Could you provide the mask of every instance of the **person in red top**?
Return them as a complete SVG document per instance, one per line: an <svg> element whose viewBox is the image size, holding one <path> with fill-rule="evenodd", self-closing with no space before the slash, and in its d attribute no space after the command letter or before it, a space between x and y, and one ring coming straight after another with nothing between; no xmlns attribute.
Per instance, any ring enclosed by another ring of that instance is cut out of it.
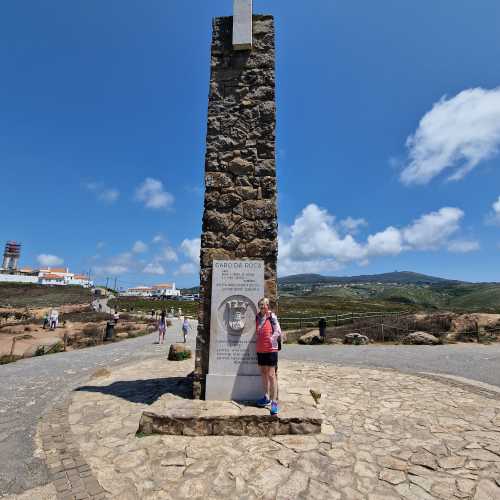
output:
<svg viewBox="0 0 500 500"><path fill-rule="evenodd" d="M256 345L257 359L262 378L264 392L264 396L256 402L258 406L263 406L271 405L271 415L276 415L279 411L277 399L277 378L276 374L278 361L278 348L281 331L279 323L275 314L270 311L268 299L264 297L258 302L259 312L256 317Z"/></svg>

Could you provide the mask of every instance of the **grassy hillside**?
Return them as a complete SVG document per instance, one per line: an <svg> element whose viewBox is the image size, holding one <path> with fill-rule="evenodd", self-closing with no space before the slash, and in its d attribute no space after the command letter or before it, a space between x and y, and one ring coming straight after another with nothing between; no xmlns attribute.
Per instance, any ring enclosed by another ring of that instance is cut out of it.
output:
<svg viewBox="0 0 500 500"><path fill-rule="evenodd" d="M287 285L302 284L306 285L323 284L349 284L372 283L379 283L418 284L461 283L457 281L406 271L394 271L396 272L368 275L338 277L324 276L316 274L303 274L284 277L278 280L280 285Z"/></svg>
<svg viewBox="0 0 500 500"><path fill-rule="evenodd" d="M281 296L279 303L278 314L282 317L313 317L338 314L349 312L359 312L418 311L419 307L411 304L401 303L394 303L389 301L372 299L368 300L364 299L330 297L326 296L290 297Z"/></svg>
<svg viewBox="0 0 500 500"><path fill-rule="evenodd" d="M31 284L13 283L0 283L0 307L29 307L34 308L55 306L56 307L67 304L79 304L90 303L91 297L91 290L78 286L48 286Z"/></svg>
<svg viewBox="0 0 500 500"><path fill-rule="evenodd" d="M478 284L476 285L468 285L458 286L447 291L449 298L447 305L451 309L458 312L483 312L500 313L500 284Z"/></svg>
<svg viewBox="0 0 500 500"><path fill-rule="evenodd" d="M280 305L286 315L295 315L302 316L342 312L395 311L402 309L416 311L432 311L445 310L459 312L483 312L500 313L500 284L491 283L487 284L441 283L432 285L382 285L378 284L368 285L346 285L334 288L321 286L316 286L306 290L296 287L292 292L285 287L280 287Z"/></svg>
<svg viewBox="0 0 500 500"><path fill-rule="evenodd" d="M197 316L198 306L198 301L192 301L160 300L133 298L135 297L122 297L110 300L108 304L113 308L117 307L121 311L125 311L136 312L141 311L149 314L151 310L160 311L164 310L169 313L173 307L175 315L180 307L183 313L192 316Z"/></svg>

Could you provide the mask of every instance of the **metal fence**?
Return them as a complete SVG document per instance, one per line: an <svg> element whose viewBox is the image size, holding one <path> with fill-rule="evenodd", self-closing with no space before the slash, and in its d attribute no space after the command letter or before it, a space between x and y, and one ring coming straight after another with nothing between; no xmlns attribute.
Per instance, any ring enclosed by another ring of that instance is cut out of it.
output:
<svg viewBox="0 0 500 500"><path fill-rule="evenodd" d="M456 340L461 341L484 342L495 341L500 333L500 322L490 326L480 326L474 321L457 331L452 331L452 315L447 313L419 316L412 312L400 312L347 313L335 315L301 318L281 318L282 329L289 332L289 339L294 342L309 329L316 329L320 319L324 318L327 323L325 335L325 339L343 339L347 333L358 333L367 337L372 341L381 342L391 341L400 342L410 333L420 331L430 333L442 341L446 341L448 334L452 332Z"/></svg>
<svg viewBox="0 0 500 500"><path fill-rule="evenodd" d="M413 313L405 311L399 311L397 312L367 312L365 313L353 312L338 314L309 317L300 317L296 318L288 317L284 317L280 318L280 324L283 330L292 330L296 329L300 330L306 328L317 328L320 320L323 319L326 321L326 327L337 327L354 324L360 320L372 320L379 323L383 321L384 318L390 318L396 320Z"/></svg>

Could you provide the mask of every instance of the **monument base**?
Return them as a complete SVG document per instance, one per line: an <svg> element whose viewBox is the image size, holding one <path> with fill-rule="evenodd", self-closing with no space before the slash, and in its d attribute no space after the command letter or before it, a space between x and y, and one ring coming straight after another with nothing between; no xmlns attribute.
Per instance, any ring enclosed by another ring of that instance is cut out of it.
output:
<svg viewBox="0 0 500 500"><path fill-rule="evenodd" d="M263 437L276 435L299 434L321 434L322 418L318 410L310 405L283 402L278 416L270 416L268 408L260 408L243 404L236 404L231 401L212 401L190 400L167 393L161 397L143 412L140 421L138 431L140 435L162 434L169 435L196 436L223 436L221 435Z"/></svg>
<svg viewBox="0 0 500 500"><path fill-rule="evenodd" d="M260 375L253 376L249 375L226 375L208 374L206 377L206 388L205 399L209 400L228 401L232 400L239 401L254 401L263 397L263 391L262 380Z"/></svg>

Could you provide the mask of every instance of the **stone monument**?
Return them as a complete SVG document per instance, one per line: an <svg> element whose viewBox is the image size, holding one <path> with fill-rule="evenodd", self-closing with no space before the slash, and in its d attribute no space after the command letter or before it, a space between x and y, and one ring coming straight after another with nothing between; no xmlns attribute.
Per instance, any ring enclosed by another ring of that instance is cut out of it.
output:
<svg viewBox="0 0 500 500"><path fill-rule="evenodd" d="M213 25L210 86L205 167L205 194L200 263L200 305L193 388L194 398L245 399L261 392L255 356L254 322L258 299L265 294L274 308L277 296L276 275L277 241L275 149L275 41L273 16L253 15L251 0L234 0L234 17L214 18Z"/></svg>

